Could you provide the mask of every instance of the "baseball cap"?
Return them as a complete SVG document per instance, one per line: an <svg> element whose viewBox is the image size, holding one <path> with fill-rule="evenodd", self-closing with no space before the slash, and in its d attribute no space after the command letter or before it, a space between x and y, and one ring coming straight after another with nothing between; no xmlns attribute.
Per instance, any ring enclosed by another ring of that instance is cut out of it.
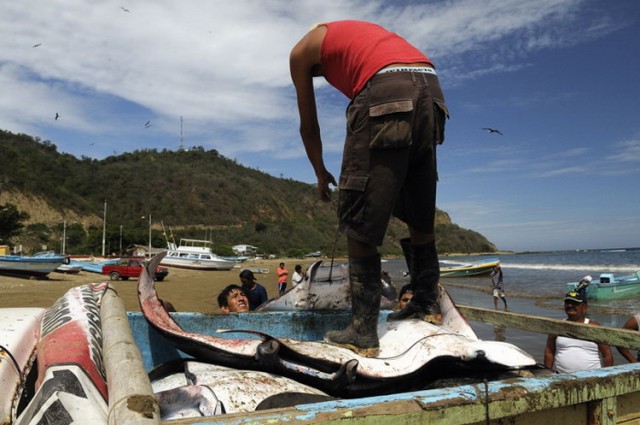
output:
<svg viewBox="0 0 640 425"><path fill-rule="evenodd" d="M252 280L256 280L254 275L252 271L248 269L242 270L239 276L241 279L244 278Z"/></svg>
<svg viewBox="0 0 640 425"><path fill-rule="evenodd" d="M573 301L578 303L582 303L586 301L585 300L583 296L578 292L574 291L570 291L565 295L564 300L565 301Z"/></svg>

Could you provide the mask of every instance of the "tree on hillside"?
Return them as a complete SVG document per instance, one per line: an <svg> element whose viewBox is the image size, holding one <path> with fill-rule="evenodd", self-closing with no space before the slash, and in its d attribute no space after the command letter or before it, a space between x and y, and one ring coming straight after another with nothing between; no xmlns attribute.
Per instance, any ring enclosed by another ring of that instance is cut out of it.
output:
<svg viewBox="0 0 640 425"><path fill-rule="evenodd" d="M24 226L24 222L30 218L29 214L23 211L19 211L15 205L7 203L8 204L0 205L0 241L4 244L8 244L11 238L19 233Z"/></svg>

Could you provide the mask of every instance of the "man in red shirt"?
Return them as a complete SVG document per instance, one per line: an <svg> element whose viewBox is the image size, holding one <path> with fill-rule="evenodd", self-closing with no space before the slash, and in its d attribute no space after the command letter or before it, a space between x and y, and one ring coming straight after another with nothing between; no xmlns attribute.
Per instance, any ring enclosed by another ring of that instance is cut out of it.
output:
<svg viewBox="0 0 640 425"><path fill-rule="evenodd" d="M279 294L280 296L285 293L287 283L288 273L289 275L287 268L286 270L285 265L282 261L276 270L276 271L278 278L278 288Z"/></svg>
<svg viewBox="0 0 640 425"><path fill-rule="evenodd" d="M290 55L290 72L295 87L300 118L300 133L307 155L316 174L318 192L321 200L330 201L330 184L336 186L336 180L324 165L313 82L314 77L322 76L351 100L347 112L347 131L340 179L338 213L341 231L346 234L348 245L350 284L352 296L352 322L344 331L329 331L325 337L326 341L349 348L365 356L376 357L380 351L377 329L381 292L381 269L377 246L381 245L392 214L407 224L410 237L401 242L407 247L414 298L405 308L388 316L389 321L415 317L435 321L439 320L438 289L439 268L434 235L435 197L437 176L435 147L444 140L444 126L448 113L433 64L427 57L401 37L377 25L359 21L338 21L315 25L293 48Z"/></svg>

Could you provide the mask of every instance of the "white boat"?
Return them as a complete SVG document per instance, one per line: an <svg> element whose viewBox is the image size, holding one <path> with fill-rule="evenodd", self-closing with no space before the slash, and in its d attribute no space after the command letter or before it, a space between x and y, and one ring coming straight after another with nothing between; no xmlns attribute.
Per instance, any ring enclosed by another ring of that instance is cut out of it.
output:
<svg viewBox="0 0 640 425"><path fill-rule="evenodd" d="M173 242L168 242L168 249L167 254L162 260L161 265L173 267L202 270L231 270L236 264L236 262L224 258L212 252L210 247L211 242L206 240L190 239L181 239L179 247Z"/></svg>
<svg viewBox="0 0 640 425"><path fill-rule="evenodd" d="M66 262L66 256L49 253L44 253L31 256L9 255L0 255L0 273L20 274L44 277Z"/></svg>

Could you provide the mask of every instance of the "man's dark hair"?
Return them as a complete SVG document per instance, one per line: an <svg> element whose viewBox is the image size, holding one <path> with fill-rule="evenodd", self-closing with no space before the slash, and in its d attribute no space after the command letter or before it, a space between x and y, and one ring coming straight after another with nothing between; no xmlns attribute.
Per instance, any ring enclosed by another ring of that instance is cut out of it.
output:
<svg viewBox="0 0 640 425"><path fill-rule="evenodd" d="M218 299L218 304L220 308L224 307L228 307L228 303L227 298L230 292L231 292L235 289L237 289L243 292L244 294L244 292L243 288L235 284L230 284L222 290L218 296L217 301Z"/></svg>

